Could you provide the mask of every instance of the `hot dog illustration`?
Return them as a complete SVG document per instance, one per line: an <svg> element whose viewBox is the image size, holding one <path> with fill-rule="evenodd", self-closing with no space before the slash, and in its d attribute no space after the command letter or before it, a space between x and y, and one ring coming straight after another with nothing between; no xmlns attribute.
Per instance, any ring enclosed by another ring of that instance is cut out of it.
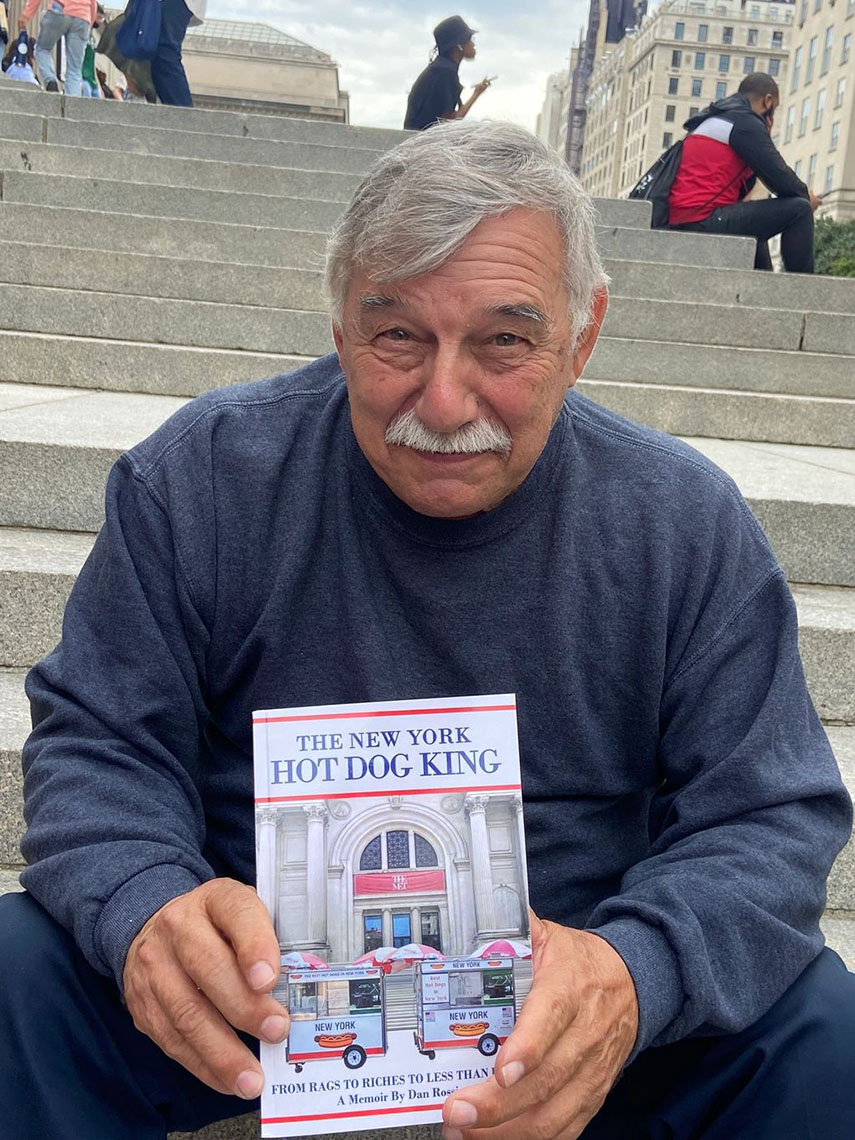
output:
<svg viewBox="0 0 855 1140"><path fill-rule="evenodd" d="M462 1037L479 1036L485 1032L489 1027L489 1023L485 1021L480 1021L476 1022L461 1022L455 1023L450 1026L451 1031L455 1036Z"/></svg>
<svg viewBox="0 0 855 1140"><path fill-rule="evenodd" d="M337 1034L322 1034L315 1036L314 1040L321 1048L330 1049L343 1050L347 1048L356 1040L357 1034L352 1032L346 1032Z"/></svg>

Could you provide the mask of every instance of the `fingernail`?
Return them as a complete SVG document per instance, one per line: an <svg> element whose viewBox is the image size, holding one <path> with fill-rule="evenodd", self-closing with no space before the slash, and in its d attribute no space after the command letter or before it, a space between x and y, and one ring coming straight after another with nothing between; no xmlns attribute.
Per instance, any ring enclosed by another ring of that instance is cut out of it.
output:
<svg viewBox="0 0 855 1140"><path fill-rule="evenodd" d="M238 1094L245 1099L256 1099L261 1093L263 1085L263 1080L261 1076L257 1071L248 1070L241 1073L238 1077L236 1083Z"/></svg>
<svg viewBox="0 0 855 1140"><path fill-rule="evenodd" d="M259 961L249 968L247 976L250 984L252 988L258 990L270 985L273 981L275 977L275 973L269 963L263 961Z"/></svg>
<svg viewBox="0 0 855 1140"><path fill-rule="evenodd" d="M509 1088L524 1076L524 1067L522 1063L518 1061L513 1061L503 1066L501 1071L504 1087Z"/></svg>
<svg viewBox="0 0 855 1140"><path fill-rule="evenodd" d="M284 1017L276 1015L271 1015L264 1020L261 1026L261 1031L260 1035L266 1040L272 1043L279 1043L284 1039L288 1032L288 1023Z"/></svg>
<svg viewBox="0 0 855 1140"><path fill-rule="evenodd" d="M477 1110L473 1105L463 1100L453 1101L449 1114L448 1123L454 1126L462 1128L471 1126L475 1124L477 1120Z"/></svg>

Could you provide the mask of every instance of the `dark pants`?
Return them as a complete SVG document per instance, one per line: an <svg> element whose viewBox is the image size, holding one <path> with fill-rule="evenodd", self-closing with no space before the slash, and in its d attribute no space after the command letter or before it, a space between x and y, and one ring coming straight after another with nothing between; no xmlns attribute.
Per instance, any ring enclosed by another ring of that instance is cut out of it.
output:
<svg viewBox="0 0 855 1140"><path fill-rule="evenodd" d="M191 15L183 0L161 0L161 30L156 54L151 63L152 80L161 103L189 107L194 105L181 58L181 49Z"/></svg>
<svg viewBox="0 0 855 1140"><path fill-rule="evenodd" d="M246 1112L252 1104L210 1091L135 1030L113 984L91 969L66 936L29 895L0 896L0 1087L2 1140L162 1140L168 1130L195 1130L209 1122ZM646 1052L629 1068L583 1136L586 1140L850 1140L855 1136L855 979L831 951L825 950L767 1015L746 1031L729 1037L700 1039Z"/></svg>
<svg viewBox="0 0 855 1140"><path fill-rule="evenodd" d="M757 239L755 269L772 270L772 265L767 241L776 234L781 234L781 254L784 267L788 272L814 273L814 222L813 213L808 199L792 197L745 202L719 208L701 222L671 227L677 229L709 233L751 236Z"/></svg>

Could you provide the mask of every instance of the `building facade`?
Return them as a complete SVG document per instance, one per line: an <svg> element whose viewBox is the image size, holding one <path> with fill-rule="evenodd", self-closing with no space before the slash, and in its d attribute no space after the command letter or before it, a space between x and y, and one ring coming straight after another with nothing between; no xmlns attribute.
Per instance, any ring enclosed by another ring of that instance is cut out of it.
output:
<svg viewBox="0 0 855 1140"><path fill-rule="evenodd" d="M791 66L787 83L782 85L780 106L776 119L776 133L781 151L787 161L816 194L824 195L819 213L840 220L855 220L855 0L799 0L792 36Z"/></svg>
<svg viewBox="0 0 855 1140"><path fill-rule="evenodd" d="M554 150L564 154L572 70L575 66L575 59L579 49L573 48L571 54L570 64L567 69L553 74L548 77L542 112L538 115L536 131L537 137Z"/></svg>
<svg viewBox="0 0 855 1140"><path fill-rule="evenodd" d="M380 946L403 946L412 942L433 946L447 956L464 956L495 938L526 938L528 934L526 870L521 798L517 792L482 792L326 800L265 806L256 810L257 873L264 896L273 900L272 915L283 951L309 951L333 963L347 963Z"/></svg>
<svg viewBox="0 0 855 1140"><path fill-rule="evenodd" d="M787 82L789 41L792 34L794 11L793 4L734 0L667 0L654 12L642 20L636 32L629 32L619 46L602 45L597 57L588 96L585 139L580 177L590 192L623 198L660 154L682 135L684 121L712 102L735 92L743 76L757 70L773 74L783 91Z"/></svg>

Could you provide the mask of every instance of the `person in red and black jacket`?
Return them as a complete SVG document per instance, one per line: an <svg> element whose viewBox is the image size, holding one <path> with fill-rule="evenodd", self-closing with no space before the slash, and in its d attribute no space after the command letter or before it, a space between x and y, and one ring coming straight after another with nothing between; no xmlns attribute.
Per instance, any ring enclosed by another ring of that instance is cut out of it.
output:
<svg viewBox="0 0 855 1140"><path fill-rule="evenodd" d="M744 78L737 93L713 104L683 124L688 133L683 145L681 160L669 197L669 228L756 237L755 269L772 270L767 239L780 233L783 265L788 272L813 273L813 213L821 202L784 161L770 137L775 111L779 102L779 90L772 76L757 72ZM743 201L759 178L777 197L764 200Z"/></svg>

